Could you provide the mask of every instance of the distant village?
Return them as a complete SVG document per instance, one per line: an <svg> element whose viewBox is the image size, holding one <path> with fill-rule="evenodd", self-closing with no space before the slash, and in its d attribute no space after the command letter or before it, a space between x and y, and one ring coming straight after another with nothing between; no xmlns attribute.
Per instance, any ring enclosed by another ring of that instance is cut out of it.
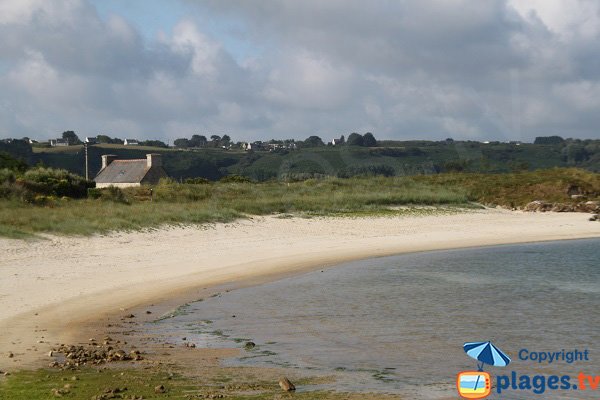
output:
<svg viewBox="0 0 600 400"><path fill-rule="evenodd" d="M285 150L295 150L301 147L340 146L344 144L371 147L376 146L377 142L372 134L368 132L363 135L356 133L351 133L346 140L343 134L338 138L334 138L326 142L317 136L311 136L305 140L298 140L293 139L245 142L235 142L227 135L220 136L212 135L208 138L202 135L194 135L190 138L182 138L174 140L173 144L167 143L160 140L141 140L130 138L126 139L112 138L106 135L100 135L92 137L86 137L82 140L72 131L63 132L63 137L42 141L29 138L22 138L34 147L64 147L78 145L113 144L127 146L142 146L164 148L191 149L212 148L220 148L225 150L240 149L246 151L262 151L273 152ZM484 144L497 144L504 143L519 146L524 142L511 140L512 141L468 141ZM440 142L453 143L453 139L449 138ZM15 139L1 139L5 142ZM558 142L564 140L557 136Z"/></svg>

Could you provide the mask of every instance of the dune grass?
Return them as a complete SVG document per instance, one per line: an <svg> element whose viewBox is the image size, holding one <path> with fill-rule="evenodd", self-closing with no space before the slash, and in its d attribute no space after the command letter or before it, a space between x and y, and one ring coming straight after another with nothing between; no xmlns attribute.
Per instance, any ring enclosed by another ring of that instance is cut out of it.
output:
<svg viewBox="0 0 600 400"><path fill-rule="evenodd" d="M542 200L555 203L572 203L578 201L571 198L568 192L568 188L577 187L580 193L586 196L586 200L600 200L600 174L576 168L554 168L550 169L514 173L494 174L479 174L462 173L421 176L415 176L414 181L430 185L438 185L442 187L461 187L468 193L469 200L488 205L494 204L509 207L522 207L533 200Z"/></svg>
<svg viewBox="0 0 600 400"><path fill-rule="evenodd" d="M129 188L119 192L103 190L99 198L74 200L56 199L41 206L24 203L16 199L0 201L0 236L21 238L40 233L75 235L88 235L113 231L136 230L164 225L181 225L231 221L249 215L353 216L388 215L399 212L395 208L406 205L453 206L467 206L473 202L510 207L521 207L533 200L544 200L552 202L574 202L566 191L575 185L590 200L600 200L600 174L577 169L551 169L529 172L502 174L447 174L401 177L368 177L345 179L334 178L312 179L300 182L273 181L264 183L222 182L203 184L184 184L167 181L153 187L153 198L150 202L150 187Z"/></svg>
<svg viewBox="0 0 600 400"><path fill-rule="evenodd" d="M17 238L38 233L48 233L74 235L87 235L112 231L135 230L163 225L194 224L230 221L247 215L288 214L319 215L348 215L387 212L394 206L414 204L425 205L458 205L467 203L466 193L461 189L415 182L407 178L331 179L297 182L240 183L186 184L166 182L153 187L153 198L150 202L150 188L145 187L125 189L116 196L103 196L98 199L66 200L57 199L43 206L27 204L17 200L0 200L0 235Z"/></svg>

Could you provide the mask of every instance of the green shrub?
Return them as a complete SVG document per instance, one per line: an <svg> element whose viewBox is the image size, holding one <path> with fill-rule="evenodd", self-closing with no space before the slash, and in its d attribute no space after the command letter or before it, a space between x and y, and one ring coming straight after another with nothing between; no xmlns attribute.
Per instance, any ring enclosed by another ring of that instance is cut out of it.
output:
<svg viewBox="0 0 600 400"><path fill-rule="evenodd" d="M251 183L252 181L247 177L239 175L230 175L224 177L220 179L220 182L227 183Z"/></svg>
<svg viewBox="0 0 600 400"><path fill-rule="evenodd" d="M4 169L0 169L0 184L11 184L15 182L15 172L9 169L5 168Z"/></svg>
<svg viewBox="0 0 600 400"><path fill-rule="evenodd" d="M124 204L129 204L129 201L122 190L119 187L110 186L106 188L88 188L88 198L98 200L111 201Z"/></svg>
<svg viewBox="0 0 600 400"><path fill-rule="evenodd" d="M94 187L95 183L90 181L86 181L83 177L70 173L67 170L38 167L25 172L20 182L23 187L29 191L38 194L60 197L83 198L87 196L87 190Z"/></svg>
<svg viewBox="0 0 600 400"><path fill-rule="evenodd" d="M211 182L208 179L200 177L195 177L197 178L191 178L185 179L184 183L187 184L208 184Z"/></svg>
<svg viewBox="0 0 600 400"><path fill-rule="evenodd" d="M338 176L341 178L349 178L357 176L381 176L390 177L395 175L395 171L394 168L388 165L380 165L373 164L369 165L359 166L353 167L349 167L339 173Z"/></svg>

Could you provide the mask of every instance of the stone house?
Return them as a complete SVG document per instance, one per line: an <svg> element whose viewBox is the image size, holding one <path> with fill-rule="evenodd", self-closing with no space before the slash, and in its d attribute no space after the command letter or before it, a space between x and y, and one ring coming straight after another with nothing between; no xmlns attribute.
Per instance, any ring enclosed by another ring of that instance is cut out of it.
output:
<svg viewBox="0 0 600 400"><path fill-rule="evenodd" d="M145 159L134 159L118 160L115 155L102 155L102 168L98 173L94 180L97 188L103 188L111 186L122 188L140 186L144 184L153 185L158 183L160 179L168 176L162 165L162 158L160 154L147 154Z"/></svg>

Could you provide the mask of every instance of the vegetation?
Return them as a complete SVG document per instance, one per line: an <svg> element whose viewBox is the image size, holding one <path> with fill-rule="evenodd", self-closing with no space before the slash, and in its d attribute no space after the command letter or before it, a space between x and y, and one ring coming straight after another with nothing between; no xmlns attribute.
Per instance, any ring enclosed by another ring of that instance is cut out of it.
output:
<svg viewBox="0 0 600 400"><path fill-rule="evenodd" d="M149 188L94 190L94 184L83 179L82 145L47 149L31 147L25 140L0 141L0 235L18 237L44 232L66 234L79 234L138 229L166 224L192 224L232 220L250 214L352 215L370 213L388 213L396 206L413 204L428 205L464 205L470 202L520 208L532 200L569 203L568 188L574 187L589 200L598 199L600 192L599 175L592 171L600 171L600 141L547 138L538 138L538 144L459 142L448 139L442 142L415 141L407 142L374 142L372 135L351 134L346 143L340 138L334 146L325 146L316 135L308 140L315 146L294 150L290 147L271 147L277 151L226 150L215 146L231 140L227 135L206 137L195 135L187 142L211 144L212 148L182 149L137 146L132 147L111 143L89 146L91 175L100 168L100 155L110 153L122 158L144 158L147 152L161 152L166 169L172 178L154 187L152 200ZM556 165L586 167L588 171L578 168L552 168Z"/></svg>
<svg viewBox="0 0 600 400"><path fill-rule="evenodd" d="M307 215L353 215L357 213L373 213L388 211L390 207L409 204L430 205L458 205L467 203L467 197L462 190L443 187L416 182L410 179L329 179L287 183L283 182L255 183L245 182L241 179L209 184L181 184L167 180L154 187L152 199L148 187L131 188L122 190L115 188L92 190L88 199L70 201L58 199L47 201L43 207L13 199L0 201L0 235L16 237L43 232L49 233L85 235L116 230L132 230L168 224L195 224L230 221L245 215L263 215L275 213L293 213Z"/></svg>
<svg viewBox="0 0 600 400"><path fill-rule="evenodd" d="M66 131L62 133L62 138L66 140L67 141L69 145L78 145L82 143L82 142L74 131Z"/></svg>
<svg viewBox="0 0 600 400"><path fill-rule="evenodd" d="M40 167L33 168L23 172L18 165L11 169L6 168L0 170L0 199L17 199L22 202L38 204L45 204L50 201L63 197L70 198L86 198L88 189L94 187L94 183L90 182L79 176L64 170Z"/></svg>
<svg viewBox="0 0 600 400"><path fill-rule="evenodd" d="M301 142L275 140L252 147L253 151L244 151L239 143L234 145L228 136L208 138L196 134L190 139L177 139L175 148L167 148L157 142L151 141L147 143L156 146L125 146L113 143L101 143L88 147L90 173L93 177L100 169L102 154L114 154L121 158L144 158L148 152L162 153L164 166L169 175L176 180L201 177L214 181L228 175L242 175L254 181L264 181L274 179L301 180L326 176L345 177L365 174L370 175L397 176L459 172L476 173L501 173L527 171L557 167L577 167L600 173L600 140L561 139L560 143L549 137L550 144L486 143L466 141L374 141L369 141L370 135L351 134L344 143L337 138L335 146L324 146L322 140L316 136ZM84 153L82 145L50 148L38 147L31 148L28 143L14 140L9 144L0 143L0 150L32 165L39 163L55 168L63 169L84 176ZM277 144L282 147L268 147Z"/></svg>
<svg viewBox="0 0 600 400"><path fill-rule="evenodd" d="M569 189L574 188L589 200L600 200L600 174L573 168L564 169L554 168L554 169L502 174L445 174L413 177L416 182L443 187L460 187L466 191L469 200L488 205L499 205L512 208L522 207L534 200L544 200L549 202L568 203L576 202L569 195Z"/></svg>
<svg viewBox="0 0 600 400"><path fill-rule="evenodd" d="M598 174L576 169L552 169L505 174L469 174L461 173L399 177L374 176L370 177L308 179L304 181L273 181L256 184L241 176L231 176L215 184L202 180L179 183L172 180L165 180L155 187L91 189L87 199L69 200L54 189L56 195L46 195L43 201L25 201L17 196L6 196L0 203L0 235L15 237L43 233L86 235L117 230L135 230L167 224L197 224L228 221L248 215L291 214L310 217L329 215L344 216L397 213L397 207L405 205L464 206L472 202L509 207L521 207L531 201L540 199L553 202L573 202L567 192L573 186L589 200L600 199L600 179ZM29 173L35 176L45 176L47 169L36 169ZM2 179L8 183L11 179L8 172Z"/></svg>
<svg viewBox="0 0 600 400"><path fill-rule="evenodd" d="M165 368L156 367L140 369L134 367L101 369L85 368L74 371L68 371L43 369L35 371L23 371L17 372L0 381L0 398L15 400L43 400L60 397L69 399L122 398L164 399L169 398L225 398L233 400L264 400L282 397L303 400L327 400L390 399L398 397L384 395L371 395L363 393L338 393L323 391L300 391L293 394L283 394L275 379L269 381L253 376L251 372L229 371L225 368L215 367L200 376L172 372L173 367ZM313 379L307 378L294 382L305 387L321 383L322 379L318 378ZM156 393L155 387L163 385L164 393Z"/></svg>

